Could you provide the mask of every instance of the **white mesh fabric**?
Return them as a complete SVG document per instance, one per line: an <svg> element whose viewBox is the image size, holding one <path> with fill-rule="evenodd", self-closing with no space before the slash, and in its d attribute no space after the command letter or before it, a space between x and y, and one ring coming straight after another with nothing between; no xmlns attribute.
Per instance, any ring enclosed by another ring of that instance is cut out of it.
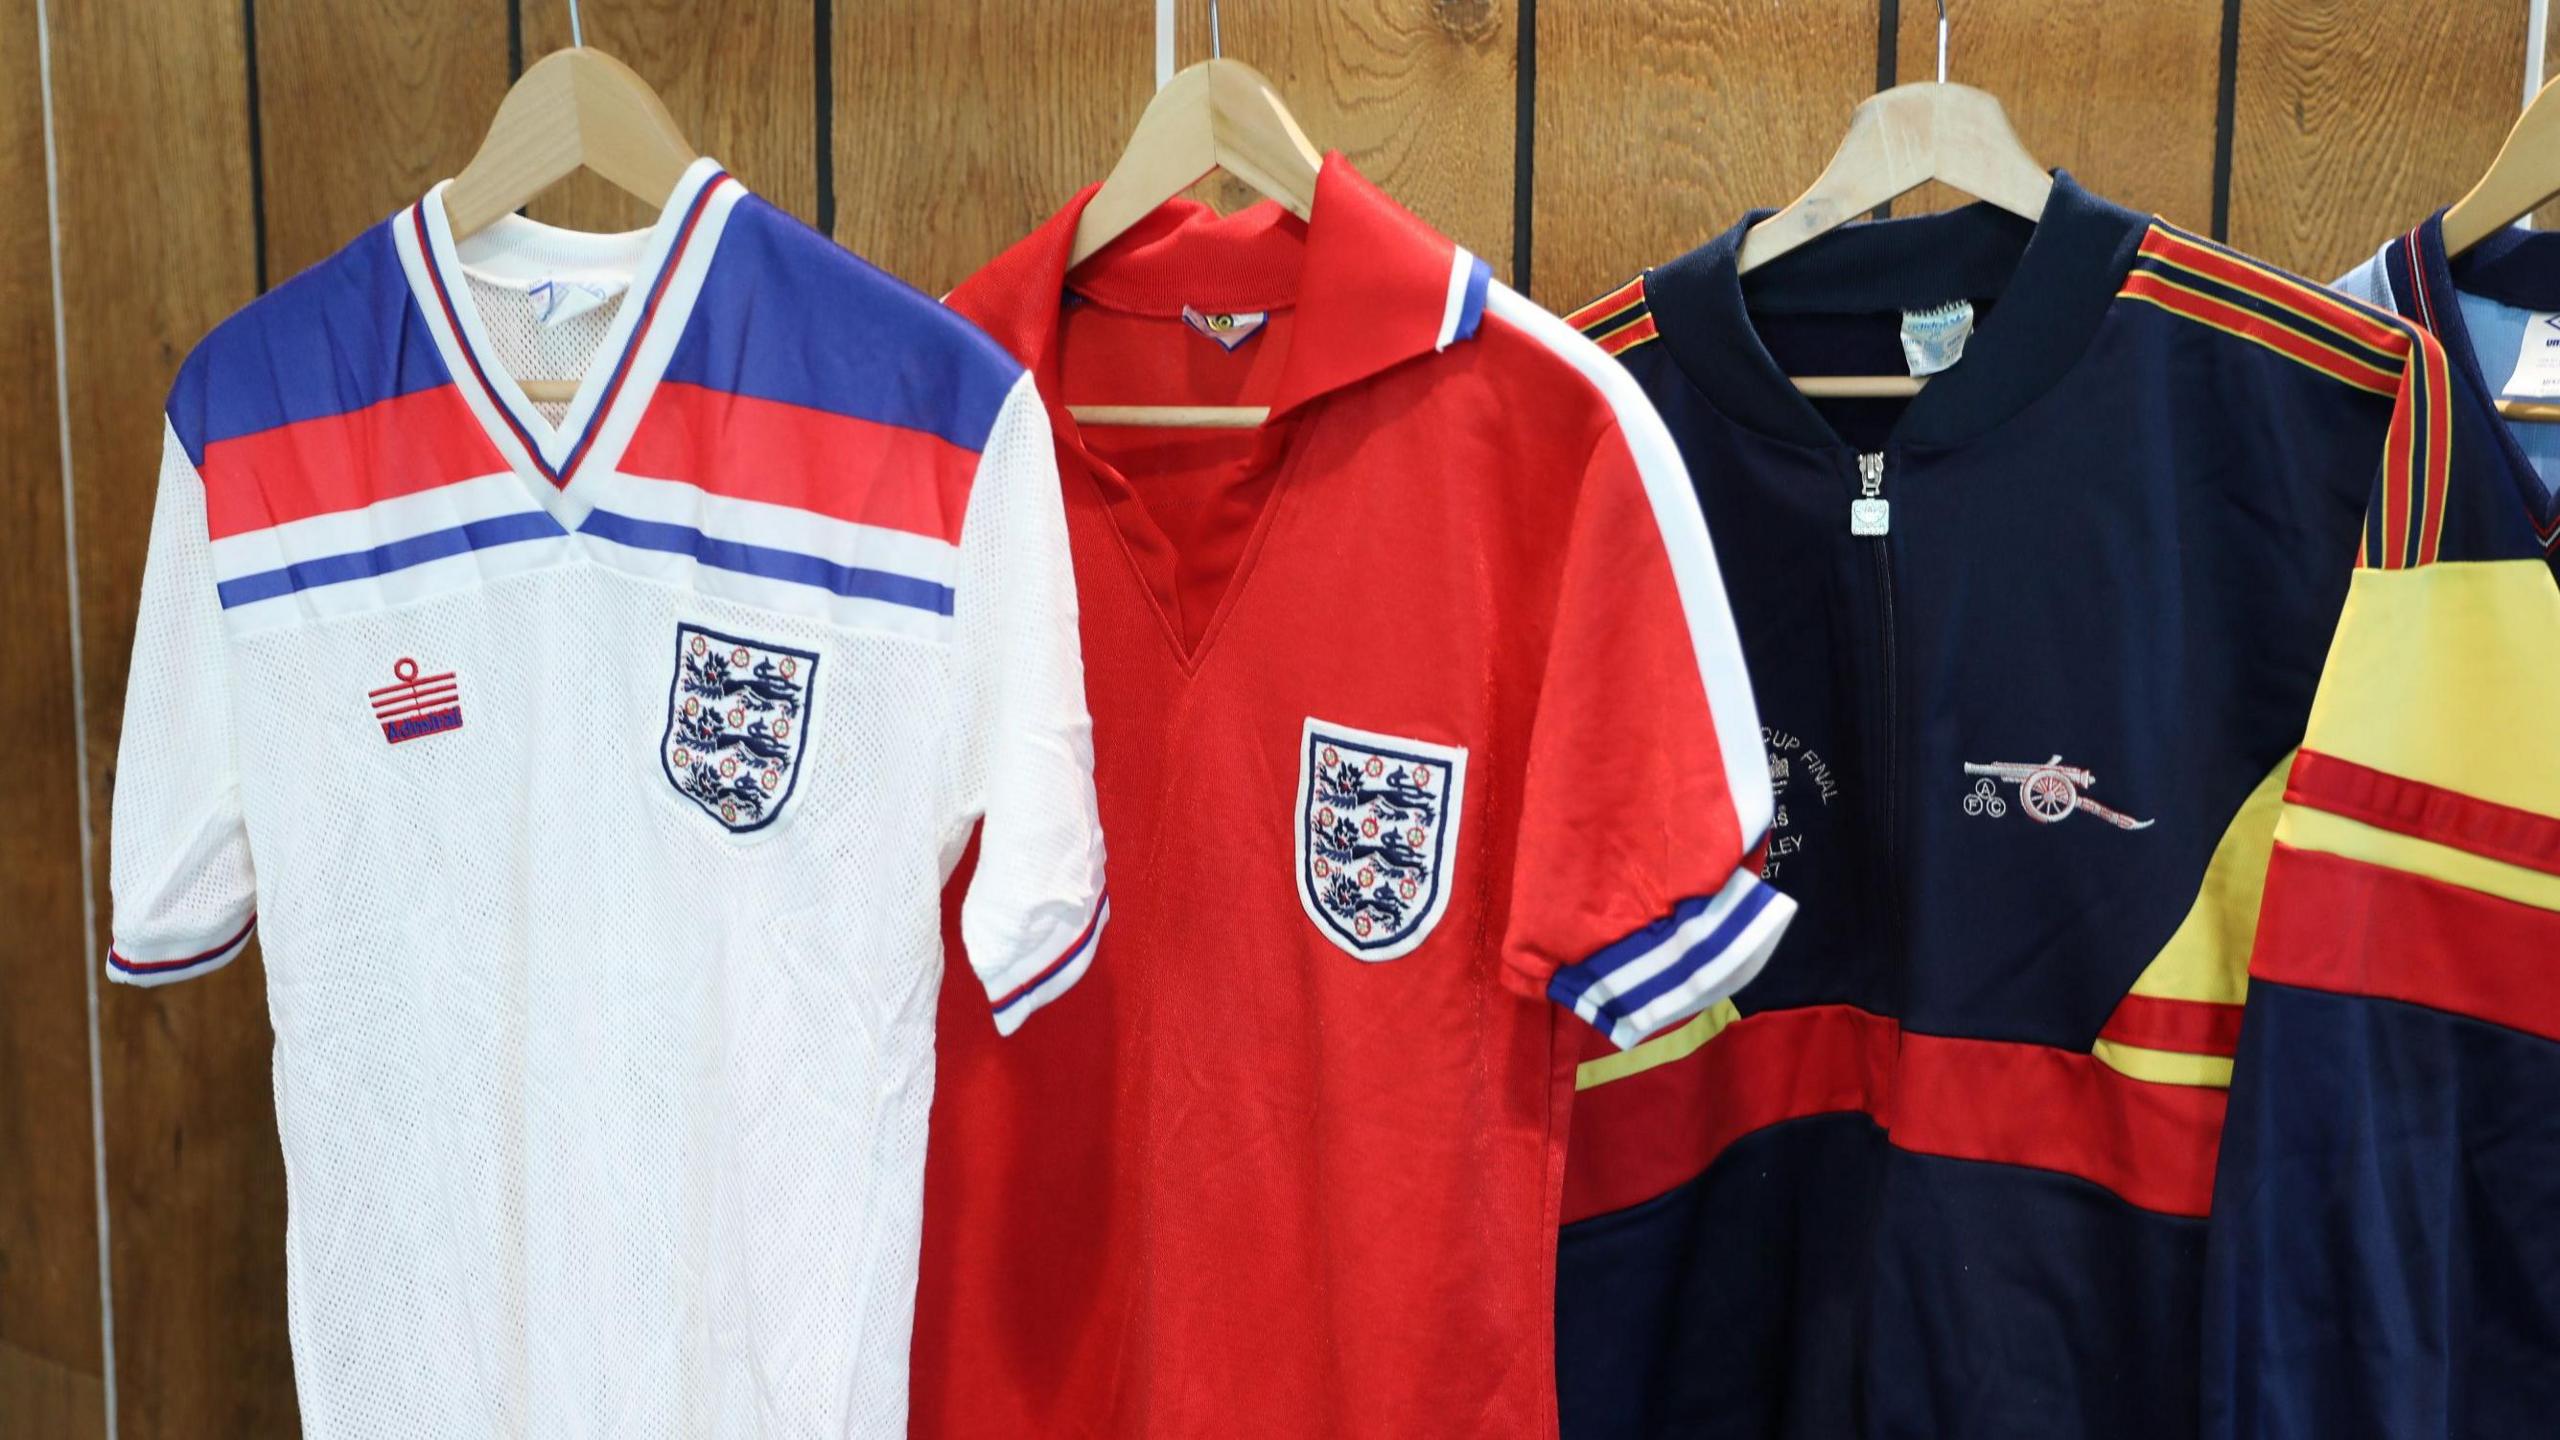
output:
<svg viewBox="0 0 2560 1440"><path fill-rule="evenodd" d="M1084 696L1077 612L1052 436L1032 378L1018 380L987 440L971 495L961 542L959 630L960 750L953 772L964 829L944 838L947 854L965 840L965 817L983 814L978 864L963 906L963 935L970 960L997 1005L997 1025L1006 1033L1079 976L1091 955L1088 935L1102 888L1104 859L1092 777L1092 743Z"/></svg>
<svg viewBox="0 0 2560 1440"><path fill-rule="evenodd" d="M164 450L114 780L111 883L117 955L141 963L173 960L220 948L244 927L254 904L255 882L235 778L233 701L209 556L203 484L175 436L164 428ZM135 972L118 967L110 973L130 981L178 978L177 971Z"/></svg>
<svg viewBox="0 0 2560 1440"><path fill-rule="evenodd" d="M291 1188L289 1291L297 1375L310 1436L768 1437L901 1436L940 948L936 920L952 657L944 648L735 605L573 561L434 600L235 642L241 691L265 697L266 721L243 734L243 795L271 888L263 918L275 1029L279 1119ZM659 767L678 623L818 652L798 784L779 821L754 835L731 834L674 791ZM458 676L463 728L391 747L368 722L363 693L403 655Z"/></svg>
<svg viewBox="0 0 2560 1440"><path fill-rule="evenodd" d="M541 305L523 281L496 279L477 272L466 272L472 298L499 365L516 380L581 381L628 296L627 291L583 312L549 325L541 320ZM560 426L569 405L560 401L534 401L534 408L550 424Z"/></svg>

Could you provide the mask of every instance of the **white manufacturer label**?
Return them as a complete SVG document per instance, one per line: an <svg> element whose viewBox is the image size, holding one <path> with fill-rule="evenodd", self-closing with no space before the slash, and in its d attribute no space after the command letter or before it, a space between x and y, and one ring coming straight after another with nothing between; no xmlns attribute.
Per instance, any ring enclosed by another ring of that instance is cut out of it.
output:
<svg viewBox="0 0 2560 1440"><path fill-rule="evenodd" d="M1232 351L1259 330L1267 321L1268 311L1238 312L1204 312L1186 305L1181 312L1184 322L1199 334Z"/></svg>
<svg viewBox="0 0 2560 1440"><path fill-rule="evenodd" d="M2501 392L2506 395L2541 397L2560 396L2560 313L2536 312L2527 317L2517 361Z"/></svg>
<svg viewBox="0 0 2560 1440"><path fill-rule="evenodd" d="M1900 336L1910 376L1918 378L1945 371L1959 362L1974 327L1974 310L1969 301L1959 299L1921 310L1903 312Z"/></svg>
<svg viewBox="0 0 2560 1440"><path fill-rule="evenodd" d="M622 293L624 285L552 279L539 282L528 288L527 294L535 306L539 323L547 327L558 326L605 305Z"/></svg>

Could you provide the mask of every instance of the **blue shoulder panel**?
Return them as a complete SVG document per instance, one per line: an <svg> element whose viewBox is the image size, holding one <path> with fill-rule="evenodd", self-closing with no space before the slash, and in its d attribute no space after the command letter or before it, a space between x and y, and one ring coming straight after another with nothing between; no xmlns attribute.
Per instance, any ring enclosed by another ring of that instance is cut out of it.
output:
<svg viewBox="0 0 2560 1440"><path fill-rule="evenodd" d="M965 450L980 450L1022 367L963 317L850 253L757 196L748 195L734 209L685 331L664 373L664 379L934 434Z"/></svg>
<svg viewBox="0 0 2560 1440"><path fill-rule="evenodd" d="M191 460L201 465L207 445L301 421L349 413L392 398L450 382L450 376L411 296L387 220L372 227L340 251L288 280L223 321L198 344L180 368L166 411Z"/></svg>

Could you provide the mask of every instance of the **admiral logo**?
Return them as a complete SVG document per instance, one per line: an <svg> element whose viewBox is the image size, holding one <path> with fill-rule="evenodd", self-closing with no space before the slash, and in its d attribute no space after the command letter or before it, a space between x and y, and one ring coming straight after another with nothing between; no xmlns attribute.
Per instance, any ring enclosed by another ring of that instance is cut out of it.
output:
<svg viewBox="0 0 2560 1440"><path fill-rule="evenodd" d="M1296 827L1301 905L1322 934L1364 962L1390 960L1416 949L1436 925L1448 902L1463 801L1466 750L1328 724L1309 718L1303 729Z"/></svg>
<svg viewBox="0 0 2560 1440"><path fill-rule="evenodd" d="M455 672L424 676L414 658L402 657L392 666L396 683L367 692L368 697L387 744L396 744L457 729L463 724Z"/></svg>
<svg viewBox="0 0 2560 1440"><path fill-rule="evenodd" d="M809 718L810 691L819 657L812 652L737 637L679 623L667 727L662 739L661 763L671 786L728 830L741 834L761 829L777 819L796 786Z"/></svg>

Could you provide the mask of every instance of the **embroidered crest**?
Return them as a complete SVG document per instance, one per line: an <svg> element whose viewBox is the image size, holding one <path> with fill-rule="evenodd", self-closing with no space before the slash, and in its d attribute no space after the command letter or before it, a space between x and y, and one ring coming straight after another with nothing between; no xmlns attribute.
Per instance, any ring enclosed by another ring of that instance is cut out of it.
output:
<svg viewBox="0 0 2560 1440"><path fill-rule="evenodd" d="M2040 764L2029 762L1964 763L1964 773L1978 778L1961 803L1968 817L1999 819L2006 814L2010 803L1999 793L1995 780L2014 784L2019 802L2029 819L2048 824L2061 821L2076 810L2085 811L2127 832L2148 829L2155 821L2138 820L2091 799L2085 792L2097 783L2093 771L2064 764L2059 754Z"/></svg>
<svg viewBox="0 0 2560 1440"><path fill-rule="evenodd" d="M368 699L388 745L462 728L463 721L455 672L423 676L418 661L405 655L392 665L395 683L368 692Z"/></svg>
<svg viewBox="0 0 2560 1440"><path fill-rule="evenodd" d="M756 831L775 820L795 787L809 716L809 695L819 657L811 652L749 640L679 623L667 726L660 749L664 771L675 789L732 832Z"/></svg>
<svg viewBox="0 0 2560 1440"><path fill-rule="evenodd" d="M1446 908L1463 804L1466 750L1359 730L1308 718L1303 729L1297 823L1298 886L1304 907L1317 928L1342 949L1363 961L1383 961L1407 954L1422 943Z"/></svg>

